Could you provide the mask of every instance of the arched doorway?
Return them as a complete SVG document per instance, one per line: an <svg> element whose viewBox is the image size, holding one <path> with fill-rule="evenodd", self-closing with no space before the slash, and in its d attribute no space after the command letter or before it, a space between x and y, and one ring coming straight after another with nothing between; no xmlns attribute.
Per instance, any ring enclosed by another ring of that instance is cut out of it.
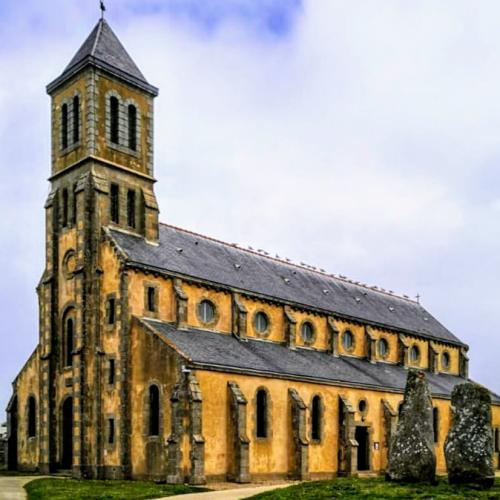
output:
<svg viewBox="0 0 500 500"><path fill-rule="evenodd" d="M18 464L18 409L17 396L14 396L7 410L8 414L8 445L7 443L8 451L8 470L17 470Z"/></svg>
<svg viewBox="0 0 500 500"><path fill-rule="evenodd" d="M61 461L60 465L62 469L71 469L73 464L73 397L68 397L64 402L62 408L62 424L61 457Z"/></svg>

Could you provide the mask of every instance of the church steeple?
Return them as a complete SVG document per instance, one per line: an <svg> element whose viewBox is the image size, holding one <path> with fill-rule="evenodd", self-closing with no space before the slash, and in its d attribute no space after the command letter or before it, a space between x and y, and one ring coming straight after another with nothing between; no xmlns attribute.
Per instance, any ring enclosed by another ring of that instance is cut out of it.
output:
<svg viewBox="0 0 500 500"><path fill-rule="evenodd" d="M101 18L96 25L90 34L59 77L47 86L48 93L50 93L80 71L86 67L91 66L101 69L127 82L140 88L154 96L158 96L158 90L155 86L150 85L136 64L126 50L105 19Z"/></svg>
<svg viewBox="0 0 500 500"><path fill-rule="evenodd" d="M158 233L158 209L153 189L154 182L153 161L153 111L154 99L158 94L158 89L150 84L126 50L105 19L101 18L60 76L46 87L52 101L52 187L61 193L61 212L62 227L71 226L71 221L76 221L77 204L76 199L83 176L91 176L99 194L97 198L106 195L106 201L90 209L100 212L97 220L101 226L115 225L142 235L151 241L156 241Z"/></svg>

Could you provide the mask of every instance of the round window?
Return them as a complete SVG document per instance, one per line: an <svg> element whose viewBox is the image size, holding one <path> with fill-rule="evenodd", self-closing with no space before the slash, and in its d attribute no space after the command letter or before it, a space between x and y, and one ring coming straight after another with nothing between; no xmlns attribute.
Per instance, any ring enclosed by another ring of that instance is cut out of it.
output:
<svg viewBox="0 0 500 500"><path fill-rule="evenodd" d="M214 304L210 301L205 299L200 302L198 309L198 314L201 321L205 323L210 323L214 322L216 309Z"/></svg>
<svg viewBox="0 0 500 500"><path fill-rule="evenodd" d="M309 343L313 341L314 339L314 329L313 325L309 322L304 322L302 325L301 330L302 338L304 342Z"/></svg>
<svg viewBox="0 0 500 500"><path fill-rule="evenodd" d="M380 357L384 358L386 357L388 353L389 347L387 340L383 338L381 338L378 342L378 352Z"/></svg>
<svg viewBox="0 0 500 500"><path fill-rule="evenodd" d="M420 352L418 346L415 345L411 347L410 352L410 361L412 362L416 362L418 361L420 356Z"/></svg>
<svg viewBox="0 0 500 500"><path fill-rule="evenodd" d="M359 401L358 408L360 413L364 413L366 411L367 407L367 405L366 400L363 399Z"/></svg>
<svg viewBox="0 0 500 500"><path fill-rule="evenodd" d="M76 266L76 256L74 250L70 249L65 255L63 261L63 269L66 276L68 278L72 277L74 270L75 272Z"/></svg>
<svg viewBox="0 0 500 500"><path fill-rule="evenodd" d="M254 317L254 324L255 330L259 333L266 333L268 329L269 323L268 316L263 312L257 312Z"/></svg>
<svg viewBox="0 0 500 500"><path fill-rule="evenodd" d="M348 330L346 330L343 335L343 347L347 350L349 351L353 349L354 343L354 338L352 332Z"/></svg>
<svg viewBox="0 0 500 500"><path fill-rule="evenodd" d="M443 352L442 354L441 361L443 369L448 370L450 366L450 356L448 352Z"/></svg>

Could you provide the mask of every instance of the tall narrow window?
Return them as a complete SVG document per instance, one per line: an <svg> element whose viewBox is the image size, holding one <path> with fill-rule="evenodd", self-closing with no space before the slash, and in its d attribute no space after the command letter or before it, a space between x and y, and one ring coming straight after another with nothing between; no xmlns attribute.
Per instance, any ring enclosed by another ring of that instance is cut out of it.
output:
<svg viewBox="0 0 500 500"><path fill-rule="evenodd" d="M110 189L110 216L112 222L119 223L119 186L116 184L111 184Z"/></svg>
<svg viewBox="0 0 500 500"><path fill-rule="evenodd" d="M137 148L137 136L136 138L137 130L137 108L132 104L128 106L128 148L135 151Z"/></svg>
<svg viewBox="0 0 500 500"><path fill-rule="evenodd" d="M68 191L65 187L62 192L62 226L67 228L68 222L69 199L69 197Z"/></svg>
<svg viewBox="0 0 500 500"><path fill-rule="evenodd" d="M74 225L76 225L77 217L77 185L76 182L73 186L72 199L72 213L71 217L73 226Z"/></svg>
<svg viewBox="0 0 500 500"><path fill-rule="evenodd" d="M496 428L494 431L494 448L496 452L500 452L500 428ZM500 467L500 462L499 464L499 469Z"/></svg>
<svg viewBox="0 0 500 500"><path fill-rule="evenodd" d="M67 318L65 328L66 328L65 337L65 366L70 368L73 364L73 358L74 336L74 322L72 318Z"/></svg>
<svg viewBox="0 0 500 500"><path fill-rule="evenodd" d="M311 436L312 440L320 441L321 437L321 400L320 396L315 396L312 401L311 416Z"/></svg>
<svg viewBox="0 0 500 500"><path fill-rule="evenodd" d="M79 142L80 138L80 101L79 96L74 96L73 101L73 143L75 144Z"/></svg>
<svg viewBox="0 0 500 500"><path fill-rule="evenodd" d="M156 385L151 385L149 388L149 436L159 436L160 418L160 401L159 390Z"/></svg>
<svg viewBox="0 0 500 500"><path fill-rule="evenodd" d="M36 436L36 399L31 395L28 399L28 420L27 425L28 433L28 437L31 438Z"/></svg>
<svg viewBox="0 0 500 500"><path fill-rule="evenodd" d="M109 418L108 421L108 444L114 444L115 440L115 422L113 418Z"/></svg>
<svg viewBox="0 0 500 500"><path fill-rule="evenodd" d="M68 106L67 104L63 104L61 111L61 145L63 150L67 148L68 146Z"/></svg>
<svg viewBox="0 0 500 500"><path fill-rule="evenodd" d="M267 394L264 389L260 389L257 393L256 402L257 406L256 411L257 411L256 420L257 427L256 432L256 436L259 438L266 438L268 435L268 428L267 413L268 409Z"/></svg>
<svg viewBox="0 0 500 500"><path fill-rule="evenodd" d="M117 98L113 96L109 99L110 111L110 138L111 142L115 144L119 144L119 102Z"/></svg>
<svg viewBox="0 0 500 500"><path fill-rule="evenodd" d="M152 286L148 286L147 289L147 298L146 296L147 304L146 303L148 312L156 312L156 288Z"/></svg>
<svg viewBox="0 0 500 500"><path fill-rule="evenodd" d="M136 194L135 190L129 189L127 193L127 222L129 227L134 228L136 227Z"/></svg>
<svg viewBox="0 0 500 500"><path fill-rule="evenodd" d="M108 384L113 385L115 382L115 359L109 359L108 372Z"/></svg>
<svg viewBox="0 0 500 500"><path fill-rule="evenodd" d="M108 300L107 307L107 324L110 325L114 325L116 320L116 301L114 297L110 297Z"/></svg>
<svg viewBox="0 0 500 500"><path fill-rule="evenodd" d="M438 444L439 438L439 410L436 406L433 409L433 430L434 442Z"/></svg>

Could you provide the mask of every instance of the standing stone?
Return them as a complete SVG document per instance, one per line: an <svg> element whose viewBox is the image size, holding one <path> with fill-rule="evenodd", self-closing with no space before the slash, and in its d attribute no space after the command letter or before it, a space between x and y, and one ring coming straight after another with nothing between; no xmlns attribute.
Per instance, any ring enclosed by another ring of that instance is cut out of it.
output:
<svg viewBox="0 0 500 500"><path fill-rule="evenodd" d="M434 448L432 401L425 375L421 370L409 370L401 415L389 450L389 464L386 479L401 482L422 482L435 483L436 460Z"/></svg>
<svg viewBox="0 0 500 500"><path fill-rule="evenodd" d="M453 421L444 446L445 455L450 483L471 483L478 484L484 487L490 487L494 484L493 457L493 435L491 423L491 397L489 391L485 388L473 383L468 382L456 386L453 391L451 404Z"/></svg>

